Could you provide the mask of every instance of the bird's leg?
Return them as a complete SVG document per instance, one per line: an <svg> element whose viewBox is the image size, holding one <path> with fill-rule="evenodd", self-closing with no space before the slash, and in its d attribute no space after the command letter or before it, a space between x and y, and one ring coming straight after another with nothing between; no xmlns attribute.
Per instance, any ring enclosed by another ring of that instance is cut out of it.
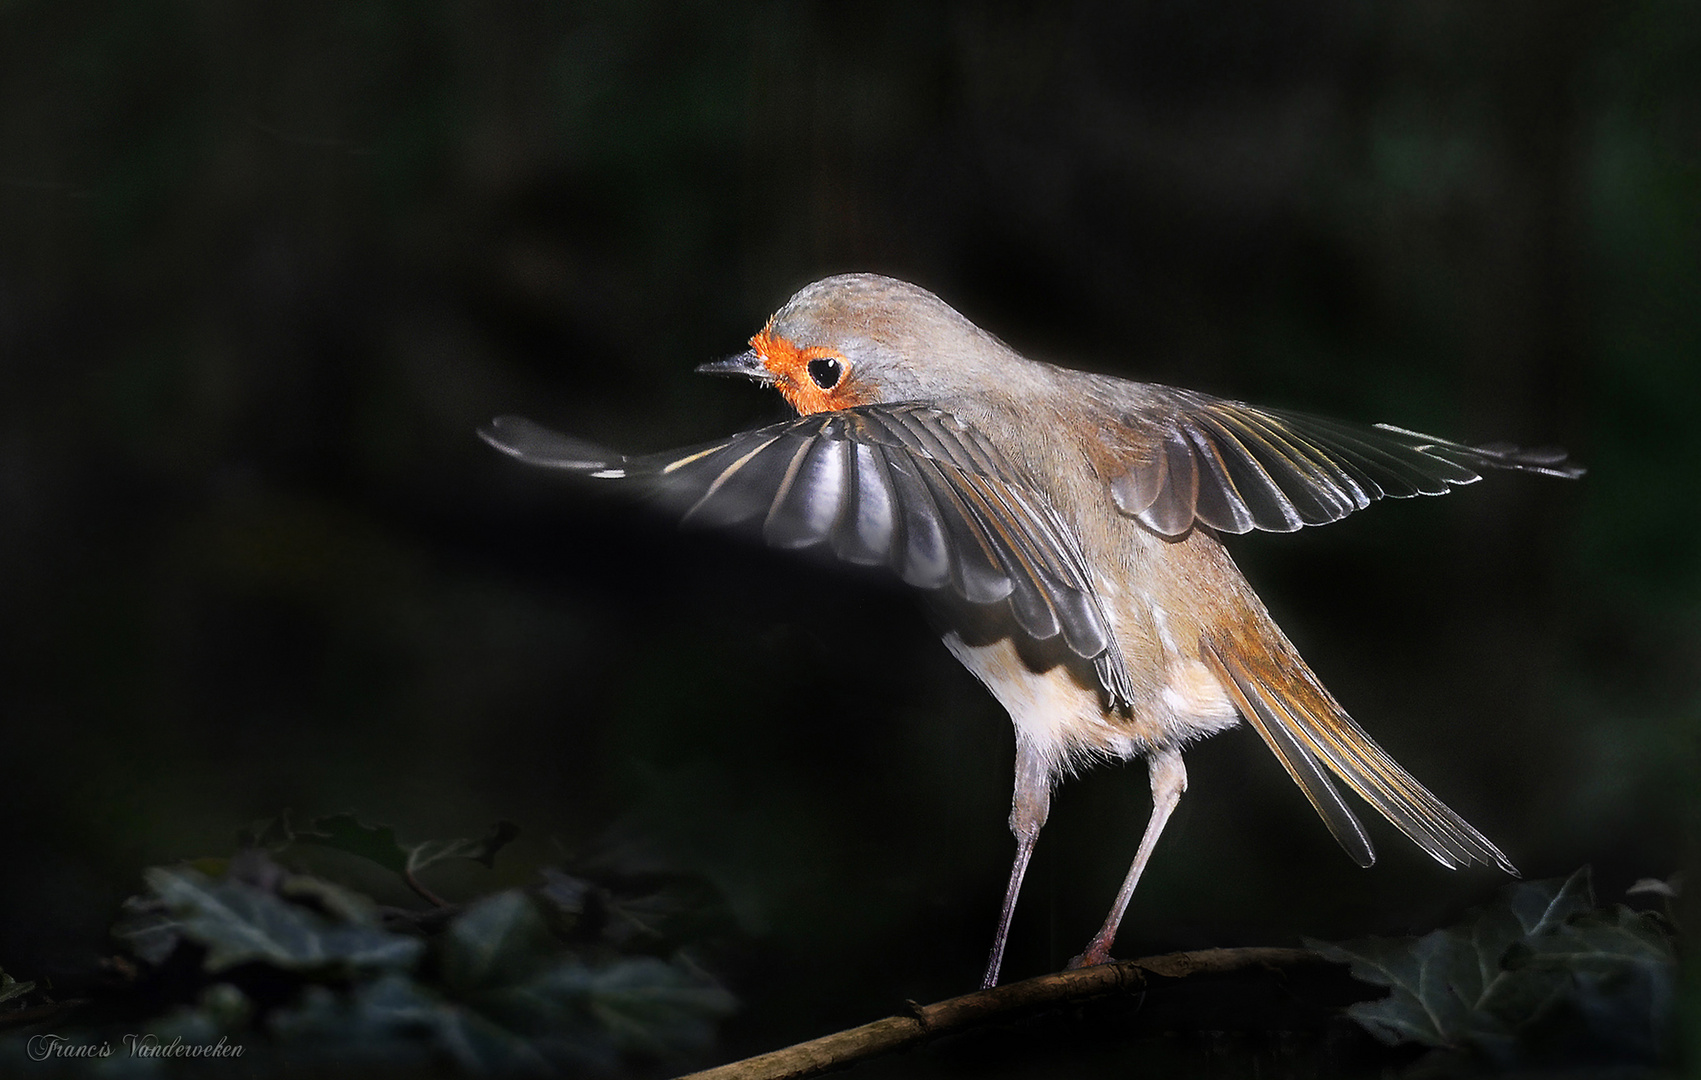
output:
<svg viewBox="0 0 1701 1080"><path fill-rule="evenodd" d="M1158 839L1187 785L1186 771L1179 750L1168 750L1151 755L1148 762L1153 801L1152 813L1132 865L1123 883L1104 925L1083 953L1069 962L1070 969L1106 963L1110 958L1110 949L1121 921Z"/></svg>
<svg viewBox="0 0 1701 1080"><path fill-rule="evenodd" d="M1018 734L1014 789L1009 824L1018 844L986 971L981 985L984 990L997 984L1007 938L1020 889L1039 833L1048 816L1053 773L1042 755Z"/></svg>

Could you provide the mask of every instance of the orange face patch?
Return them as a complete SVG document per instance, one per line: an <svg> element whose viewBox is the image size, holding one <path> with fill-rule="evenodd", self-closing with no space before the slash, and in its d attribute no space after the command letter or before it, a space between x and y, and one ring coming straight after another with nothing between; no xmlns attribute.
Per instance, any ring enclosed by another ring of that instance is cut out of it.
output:
<svg viewBox="0 0 1701 1080"><path fill-rule="evenodd" d="M837 410L868 403L872 399L864 394L843 354L830 347L818 345L803 347L772 332L772 320L749 342L766 368L774 377L776 387L789 404L802 415ZM823 389L813 378L809 369L810 361L825 358L836 360L844 373L831 389Z"/></svg>

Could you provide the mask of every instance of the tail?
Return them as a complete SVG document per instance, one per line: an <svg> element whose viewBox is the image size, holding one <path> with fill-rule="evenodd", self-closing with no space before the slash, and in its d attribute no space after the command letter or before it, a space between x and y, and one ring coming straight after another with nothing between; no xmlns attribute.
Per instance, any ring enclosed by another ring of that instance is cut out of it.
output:
<svg viewBox="0 0 1701 1080"><path fill-rule="evenodd" d="M1452 869L1476 863L1496 866L1516 877L1517 869L1491 842L1415 780L1369 737L1331 696L1272 623L1266 633L1218 636L1208 631L1202 638L1203 656L1241 713L1266 742L1351 857L1364 867L1374 863L1375 853L1359 821L1346 805L1325 767L1440 863Z"/></svg>

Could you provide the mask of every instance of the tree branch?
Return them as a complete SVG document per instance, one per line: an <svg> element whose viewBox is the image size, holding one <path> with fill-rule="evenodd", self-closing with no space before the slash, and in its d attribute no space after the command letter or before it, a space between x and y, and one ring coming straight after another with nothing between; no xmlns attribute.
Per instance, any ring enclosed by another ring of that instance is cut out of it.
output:
<svg viewBox="0 0 1701 1080"><path fill-rule="evenodd" d="M691 1074L679 1080L795 1080L839 1068L954 1032L1041 1007L1140 990L1150 985L1151 978L1180 979L1199 974L1219 974L1254 968L1280 968L1331 963L1308 949L1254 947L1181 952L1060 972L971 993L926 1006L913 1005L910 1014L890 1017L783 1049Z"/></svg>

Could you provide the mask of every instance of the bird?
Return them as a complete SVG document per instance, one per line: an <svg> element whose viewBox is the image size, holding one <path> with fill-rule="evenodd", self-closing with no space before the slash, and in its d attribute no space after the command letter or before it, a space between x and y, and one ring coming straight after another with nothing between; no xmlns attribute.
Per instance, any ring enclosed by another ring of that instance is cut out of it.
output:
<svg viewBox="0 0 1701 1080"><path fill-rule="evenodd" d="M1380 498L1440 494L1500 469L1571 479L1584 473L1561 449L1469 445L1386 424L1357 424L1053 365L1023 356L925 289L887 276L863 273L827 277L797 291L738 354L698 366L699 373L743 378L778 391L798 417L680 450L627 457L516 416L500 416L479 432L491 446L523 462L622 485L688 524L746 532L778 549L815 552L842 563L878 568L920 591L944 627L943 644L1010 714L1016 747L1009 826L1017 844L981 986L997 986L1017 898L1059 780L1097 762L1146 759L1152 812L1104 925L1069 966L1103 964L1155 847L1189 782L1181 753L1190 743L1246 722L1255 730L1352 860L1370 867L1375 848L1337 780L1446 868L1483 864L1518 874L1504 853L1403 769L1356 723L1310 670L1230 557L1222 538L1255 530L1285 532L1336 521Z"/></svg>

